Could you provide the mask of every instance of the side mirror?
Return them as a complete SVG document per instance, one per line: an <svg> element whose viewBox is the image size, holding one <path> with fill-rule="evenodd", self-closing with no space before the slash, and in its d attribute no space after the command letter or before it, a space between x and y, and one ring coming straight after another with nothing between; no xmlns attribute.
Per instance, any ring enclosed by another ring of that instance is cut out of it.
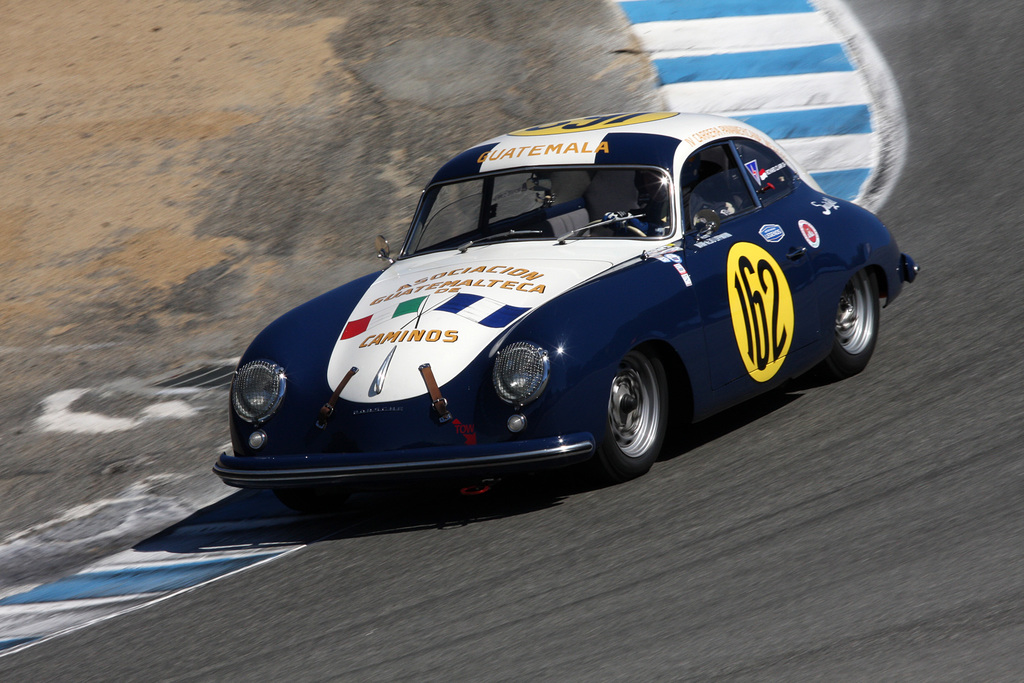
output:
<svg viewBox="0 0 1024 683"><path fill-rule="evenodd" d="M717 212L711 209L704 209L697 212L694 218L694 228L698 230L697 240L702 240L706 239L712 235L720 226L720 218Z"/></svg>
<svg viewBox="0 0 1024 683"><path fill-rule="evenodd" d="M377 251L377 257L388 263L384 268L385 269L394 263L394 259L390 258L390 249L388 240L383 235L378 235L375 239L375 247Z"/></svg>

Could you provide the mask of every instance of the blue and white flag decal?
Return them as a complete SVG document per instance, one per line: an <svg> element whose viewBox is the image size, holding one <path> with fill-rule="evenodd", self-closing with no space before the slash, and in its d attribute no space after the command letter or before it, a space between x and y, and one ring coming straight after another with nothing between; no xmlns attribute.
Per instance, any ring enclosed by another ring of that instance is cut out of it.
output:
<svg viewBox="0 0 1024 683"><path fill-rule="evenodd" d="M874 207L880 205L897 176L905 145L904 120L898 93L888 68L868 37L841 0L617 0L658 73L661 95L667 109L728 116L747 122L779 141L813 176L827 193Z"/></svg>
<svg viewBox="0 0 1024 683"><path fill-rule="evenodd" d="M487 327L496 328L504 328L531 308L507 305L480 295L464 293L459 293L437 307L433 310L458 314Z"/></svg>

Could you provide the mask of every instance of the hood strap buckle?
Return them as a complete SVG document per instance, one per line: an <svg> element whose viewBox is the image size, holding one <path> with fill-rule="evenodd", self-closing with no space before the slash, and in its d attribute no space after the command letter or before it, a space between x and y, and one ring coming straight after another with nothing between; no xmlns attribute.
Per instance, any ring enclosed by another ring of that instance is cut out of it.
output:
<svg viewBox="0 0 1024 683"><path fill-rule="evenodd" d="M429 363L426 363L419 366L419 370L426 386L434 409L438 415L440 422L443 423L450 421L453 417L446 407L448 403L441 393Z"/></svg>
<svg viewBox="0 0 1024 683"><path fill-rule="evenodd" d="M347 384L358 371L357 367L353 366L346 374L341 381L326 404L320 410L315 426L322 430L326 428L327 422L333 413L335 405L341 393Z"/></svg>

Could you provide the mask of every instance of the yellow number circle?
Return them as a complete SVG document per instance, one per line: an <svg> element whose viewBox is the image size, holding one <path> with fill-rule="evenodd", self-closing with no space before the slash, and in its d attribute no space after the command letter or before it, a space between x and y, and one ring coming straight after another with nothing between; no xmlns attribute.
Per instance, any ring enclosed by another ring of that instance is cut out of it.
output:
<svg viewBox="0 0 1024 683"><path fill-rule="evenodd" d="M768 252L753 243L736 243L728 254L727 277L731 319L739 353L750 376L758 382L768 381L779 371L791 345L795 321L791 291L781 268Z"/></svg>
<svg viewBox="0 0 1024 683"><path fill-rule="evenodd" d="M655 112L653 113L633 113L586 117L577 119L558 121L511 132L509 135L516 136L528 136L551 135L566 133L591 131L661 120L676 116L677 112Z"/></svg>

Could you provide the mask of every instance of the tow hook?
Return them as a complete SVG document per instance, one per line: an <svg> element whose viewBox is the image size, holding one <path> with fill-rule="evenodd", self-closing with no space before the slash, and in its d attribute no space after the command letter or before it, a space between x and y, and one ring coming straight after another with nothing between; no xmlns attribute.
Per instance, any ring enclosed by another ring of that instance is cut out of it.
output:
<svg viewBox="0 0 1024 683"><path fill-rule="evenodd" d="M466 486L460 489L460 493L464 496L475 496L482 495L490 491L493 485L498 483L499 479L486 479L477 484Z"/></svg>

